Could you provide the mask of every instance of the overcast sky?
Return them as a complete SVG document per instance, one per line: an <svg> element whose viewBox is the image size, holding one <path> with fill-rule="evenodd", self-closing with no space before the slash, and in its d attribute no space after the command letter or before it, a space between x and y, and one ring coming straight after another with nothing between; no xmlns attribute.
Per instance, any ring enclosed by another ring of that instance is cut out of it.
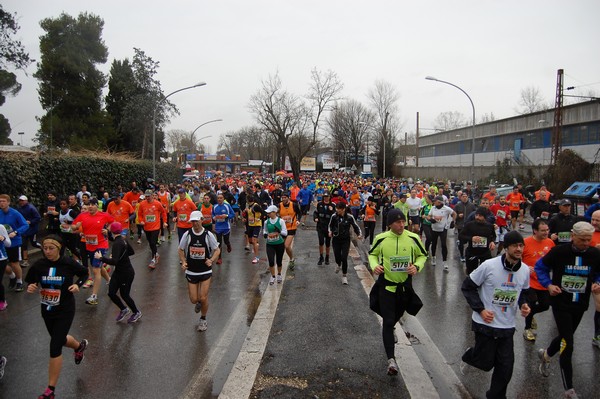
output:
<svg viewBox="0 0 600 399"><path fill-rule="evenodd" d="M97 67L107 74L113 59L133 58L133 47L140 48L161 65L157 75L165 94L201 81L207 86L182 92L170 97L182 114L172 119L167 129L192 130L203 122L220 118L224 121L205 125L195 136L213 135L215 142L204 140L215 151L217 136L255 123L247 107L250 97L259 89L262 80L278 71L285 87L299 96L307 92L312 67L336 72L344 84L343 96L367 103L366 94L377 79L387 81L397 88L401 96L398 104L404 132L415 132L416 113L420 112L421 128L432 128L436 115L446 111L458 111L470 118L471 108L467 98L454 87L423 79L429 75L454 83L469 93L475 105L477 118L492 113L498 119L514 116L522 89L528 86L538 87L547 102L554 103L557 68L565 69L565 86L578 86L571 94L600 93L600 22L600 0L557 1L551 0L489 1L435 0L431 1L285 0L158 1L108 0L2 0L5 11L18 13L19 37L32 58L39 60L40 20L66 13L74 17L86 11L100 16L105 22L103 36L109 55L107 63ZM23 143L29 146L39 126L34 117L43 115L37 96L37 82L32 76L37 67L34 63L25 73L17 72L24 89L15 97L9 98L0 110L11 122L13 142L20 143L18 132L25 132Z"/></svg>

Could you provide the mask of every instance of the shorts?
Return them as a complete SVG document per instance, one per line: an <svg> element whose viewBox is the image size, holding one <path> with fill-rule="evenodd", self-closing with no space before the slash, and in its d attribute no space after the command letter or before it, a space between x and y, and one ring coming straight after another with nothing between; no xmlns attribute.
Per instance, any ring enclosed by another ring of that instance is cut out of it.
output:
<svg viewBox="0 0 600 399"><path fill-rule="evenodd" d="M520 214L520 210L511 210L510 213L512 219L514 219L518 218L519 214Z"/></svg>
<svg viewBox="0 0 600 399"><path fill-rule="evenodd" d="M421 224L421 220L420 216L409 216L409 219L411 223L415 225L419 225Z"/></svg>
<svg viewBox="0 0 600 399"><path fill-rule="evenodd" d="M19 246L13 246L15 247L11 247L5 248L9 262L19 262L21 259L21 247Z"/></svg>
<svg viewBox="0 0 600 399"><path fill-rule="evenodd" d="M260 234L261 226L248 226L247 229L247 236L251 238L258 238Z"/></svg>
<svg viewBox="0 0 600 399"><path fill-rule="evenodd" d="M198 275L191 275L186 273L185 276L188 283L193 284L198 284L201 282L208 280L212 277L212 271L209 273Z"/></svg>
<svg viewBox="0 0 600 399"><path fill-rule="evenodd" d="M308 212L310 208L310 204L306 205L302 205L301 208L301 214L303 215L307 215Z"/></svg>
<svg viewBox="0 0 600 399"><path fill-rule="evenodd" d="M101 259L95 259L94 255L96 251L100 251L103 257L104 256L105 256L108 250L109 249L103 248L98 248L97 250L93 251L87 251L89 259L90 259L92 268L99 268L102 266L102 262L103 263Z"/></svg>
<svg viewBox="0 0 600 399"><path fill-rule="evenodd" d="M296 231L297 231L296 229L290 230L288 228L287 233L288 236L292 236L296 235Z"/></svg>

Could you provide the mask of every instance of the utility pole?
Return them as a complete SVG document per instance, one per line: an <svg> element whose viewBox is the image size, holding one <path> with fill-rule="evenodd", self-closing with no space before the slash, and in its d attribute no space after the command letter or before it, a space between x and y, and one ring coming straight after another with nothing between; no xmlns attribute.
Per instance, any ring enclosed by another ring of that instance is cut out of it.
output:
<svg viewBox="0 0 600 399"><path fill-rule="evenodd" d="M552 135L551 165L555 165L557 161L558 156L562 149L562 139L561 135L562 125L563 90L563 78L564 70L560 68L557 72L556 95L555 99L554 120Z"/></svg>

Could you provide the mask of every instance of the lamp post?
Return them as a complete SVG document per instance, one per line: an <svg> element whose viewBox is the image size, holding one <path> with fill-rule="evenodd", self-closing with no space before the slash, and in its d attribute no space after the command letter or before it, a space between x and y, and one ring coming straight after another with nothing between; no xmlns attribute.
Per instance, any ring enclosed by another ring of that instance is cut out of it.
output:
<svg viewBox="0 0 600 399"><path fill-rule="evenodd" d="M220 122L224 120L220 119L214 119L216 120L211 120L203 123L201 124L192 131L190 138L191 138L191 142L194 143L194 138L193 140L194 134L200 127L201 127L208 124L216 122ZM198 140L199 141L204 138L210 137L212 136L205 136Z"/></svg>
<svg viewBox="0 0 600 399"><path fill-rule="evenodd" d="M20 145L23 146L23 137L25 133L23 132L18 132L18 134L20 137Z"/></svg>
<svg viewBox="0 0 600 399"><path fill-rule="evenodd" d="M442 83L447 84L454 87L458 89L464 94L466 95L470 102L472 107L472 141L471 145L472 145L471 169L470 173L471 177L471 181L474 182L475 178L474 179L475 149L475 126L476 122L475 115L475 108L472 100L470 96L463 89L456 85L452 83L446 81L440 80L432 76L428 76L424 79L435 81Z"/></svg>
<svg viewBox="0 0 600 399"><path fill-rule="evenodd" d="M365 122L358 122L359 125L363 125L372 129L378 132L379 137L381 137L383 144L383 162L382 175L385 180L386 174L386 138L384 134L383 133L383 128L382 131L379 131L374 127L370 125Z"/></svg>
<svg viewBox="0 0 600 399"><path fill-rule="evenodd" d="M167 100L168 97L182 91L202 86L206 85L206 82L201 82L194 85L182 88L172 92L164 97L160 100L158 102L155 107L153 111L152 127L153 141L153 178L156 182L156 113L158 108L163 102Z"/></svg>

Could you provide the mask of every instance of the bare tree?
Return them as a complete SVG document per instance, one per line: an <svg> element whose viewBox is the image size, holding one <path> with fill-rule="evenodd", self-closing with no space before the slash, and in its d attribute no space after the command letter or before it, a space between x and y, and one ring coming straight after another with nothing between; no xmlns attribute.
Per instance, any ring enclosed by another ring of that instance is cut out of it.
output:
<svg viewBox="0 0 600 399"><path fill-rule="evenodd" d="M191 153L203 153L205 149L204 145L198 142L193 136L191 132L179 129L175 129L167 132L167 138L166 140L168 148L174 152Z"/></svg>
<svg viewBox="0 0 600 399"><path fill-rule="evenodd" d="M467 118L461 113L457 111L448 111L439 114L436 118L434 122L434 128L438 130L444 131L451 130L466 126L468 125Z"/></svg>
<svg viewBox="0 0 600 399"><path fill-rule="evenodd" d="M312 80L306 100L289 92L283 88L278 73L272 75L266 80L262 82L262 87L250 98L249 109L254 115L261 128L270 133L276 142L281 157L278 163L283 166L286 153L289 158L293 173L298 178L300 170L300 161L317 145L317 134L323 113L329 110L343 86L339 81L336 74L332 72L322 73L313 68L312 75Z"/></svg>
<svg viewBox="0 0 600 399"><path fill-rule="evenodd" d="M242 159L248 160L251 159L258 159L266 161L274 159L274 141L271 135L259 127L253 126L251 127L246 127L234 132L230 132L225 135L220 137L218 147L218 152L224 152L231 157L235 155L240 155Z"/></svg>
<svg viewBox="0 0 600 399"><path fill-rule="evenodd" d="M350 154L353 161L359 160L359 154L363 154L364 151L369 151L369 135L372 129L370 126L374 124L375 116L366 106L355 100L349 100L342 103L334 109L327 121L329 131L329 135L332 141L332 147L337 148L342 147L346 154L346 158Z"/></svg>
<svg viewBox="0 0 600 399"><path fill-rule="evenodd" d="M379 80L375 82L375 87L366 94L375 112L375 122L371 126L377 138L376 141L378 150L377 167L378 171L391 171L396 160L397 151L395 150L396 138L396 133L401 130L402 126L398 119L398 109L397 105L400 95L395 87L389 82ZM385 157L385 168L382 162Z"/></svg>
<svg viewBox="0 0 600 399"><path fill-rule="evenodd" d="M491 111L488 115L488 113L484 113L480 118L480 122L478 123L485 123L495 121L496 119L493 113Z"/></svg>
<svg viewBox="0 0 600 399"><path fill-rule="evenodd" d="M526 114L544 110L548 108L546 102L542 96L538 87L529 86L521 90L519 104L519 108L515 110L518 114Z"/></svg>

